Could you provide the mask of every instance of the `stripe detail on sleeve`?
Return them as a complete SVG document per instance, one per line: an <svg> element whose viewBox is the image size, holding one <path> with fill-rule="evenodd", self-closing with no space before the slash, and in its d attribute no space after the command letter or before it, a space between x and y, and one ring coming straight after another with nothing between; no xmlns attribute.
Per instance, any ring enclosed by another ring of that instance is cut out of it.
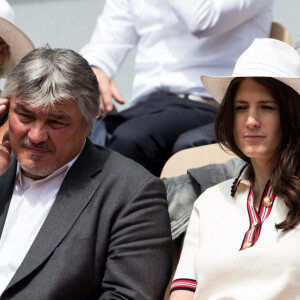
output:
<svg viewBox="0 0 300 300"><path fill-rule="evenodd" d="M195 292L197 285L197 284L196 280L184 278L179 278L181 279L177 279L172 282L170 290L170 295L173 291L178 290L187 290L193 292Z"/></svg>

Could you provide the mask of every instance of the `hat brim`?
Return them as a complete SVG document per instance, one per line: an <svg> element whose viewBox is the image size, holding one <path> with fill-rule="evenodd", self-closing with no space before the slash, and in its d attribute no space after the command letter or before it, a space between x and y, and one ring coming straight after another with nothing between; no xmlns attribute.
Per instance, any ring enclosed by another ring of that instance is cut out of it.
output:
<svg viewBox="0 0 300 300"><path fill-rule="evenodd" d="M221 103L231 82L237 76L222 77L203 75L200 76L201 80L204 86L214 99L219 103ZM293 89L300 95L300 78L287 78L283 77L263 76L238 76L241 77L249 78L254 77L270 77L278 80L284 83L289 86Z"/></svg>
<svg viewBox="0 0 300 300"><path fill-rule="evenodd" d="M34 45L27 35L16 26L10 22L5 19L0 17L0 36L10 47L10 54L9 59L6 64L0 75L0 79L6 77L25 55L35 48Z"/></svg>

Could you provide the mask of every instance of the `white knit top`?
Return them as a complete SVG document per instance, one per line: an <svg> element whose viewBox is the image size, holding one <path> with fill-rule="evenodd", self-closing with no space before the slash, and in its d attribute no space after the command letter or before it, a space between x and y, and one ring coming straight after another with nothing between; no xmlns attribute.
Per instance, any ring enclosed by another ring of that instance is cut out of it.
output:
<svg viewBox="0 0 300 300"><path fill-rule="evenodd" d="M271 202L261 200L259 212L251 207L251 184L245 177L244 172L239 179L226 181L207 190L196 200L190 220L179 264L174 277L171 292L177 289L187 289L195 292L194 300L204 299L215 300L219 299L264 300L268 299L289 300L300 299L300 226L293 230L286 233L275 230L275 225L285 220L288 210L285 204L280 198L272 196L271 186L266 187L265 196L270 196Z"/></svg>

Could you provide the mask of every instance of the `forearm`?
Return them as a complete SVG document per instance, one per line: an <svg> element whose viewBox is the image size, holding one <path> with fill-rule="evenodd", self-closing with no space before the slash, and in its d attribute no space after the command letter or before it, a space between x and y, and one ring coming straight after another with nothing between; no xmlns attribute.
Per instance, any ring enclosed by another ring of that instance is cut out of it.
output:
<svg viewBox="0 0 300 300"><path fill-rule="evenodd" d="M175 291L171 294L170 299L171 300L192 300L194 297L194 293L189 291L179 290L177 291Z"/></svg>
<svg viewBox="0 0 300 300"><path fill-rule="evenodd" d="M137 43L138 37L134 27L129 1L127 0L112 0L110 1L106 1L103 12L99 17L95 28L89 43L84 46L80 51L81 55L87 59L90 65L93 65L99 68L107 74L112 79L117 73L122 62L129 50L133 48Z"/></svg>

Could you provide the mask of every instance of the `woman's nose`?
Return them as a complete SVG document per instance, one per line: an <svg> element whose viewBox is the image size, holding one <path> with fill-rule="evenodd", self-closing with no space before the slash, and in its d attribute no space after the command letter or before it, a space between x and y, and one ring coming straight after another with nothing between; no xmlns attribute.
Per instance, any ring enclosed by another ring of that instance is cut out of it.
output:
<svg viewBox="0 0 300 300"><path fill-rule="evenodd" d="M251 111L250 109L248 116L247 115L246 126L247 126L251 128L252 127L259 127L260 123L259 118L259 116L255 111Z"/></svg>

